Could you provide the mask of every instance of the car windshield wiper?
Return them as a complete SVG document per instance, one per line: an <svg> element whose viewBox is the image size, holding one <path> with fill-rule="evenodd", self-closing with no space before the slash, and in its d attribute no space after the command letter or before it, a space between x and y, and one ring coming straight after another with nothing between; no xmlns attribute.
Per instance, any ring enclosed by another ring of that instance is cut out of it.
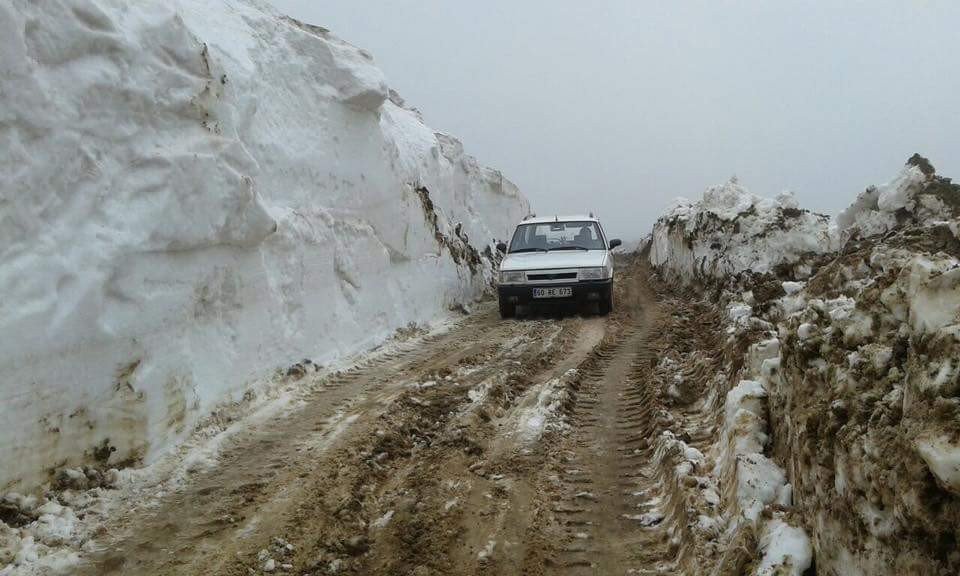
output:
<svg viewBox="0 0 960 576"><path fill-rule="evenodd" d="M511 255L513 253L532 252L541 251L547 252L548 250L544 248L528 247L530 248L521 248L515 249L510 251Z"/></svg>
<svg viewBox="0 0 960 576"><path fill-rule="evenodd" d="M569 246L566 246L551 248L547 251L562 250L583 250L588 251L591 249L586 247L580 246L573 245Z"/></svg>

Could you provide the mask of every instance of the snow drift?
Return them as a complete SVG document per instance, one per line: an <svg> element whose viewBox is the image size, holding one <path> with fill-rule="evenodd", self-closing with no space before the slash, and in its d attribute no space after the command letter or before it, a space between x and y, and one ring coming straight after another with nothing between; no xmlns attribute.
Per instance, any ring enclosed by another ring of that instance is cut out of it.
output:
<svg viewBox="0 0 960 576"><path fill-rule="evenodd" d="M383 340L400 326L430 319L481 294L490 278L493 238L503 238L529 207L516 188L496 171L480 167L453 138L435 133L390 90L369 55L320 29L284 17L253 0L175 1L62 0L38 3L18 0L0 5L0 294L0 462L0 489L28 489L45 479L47 469L97 460L105 464L152 460L179 440L217 403L241 395L248 384L305 357L323 364Z"/></svg>
<svg viewBox="0 0 960 576"><path fill-rule="evenodd" d="M898 234L885 241L870 243L835 260L813 277L788 310L778 307L779 329L784 342L780 376L771 388L771 416L780 423L774 448L791 470L797 504L810 523L818 555L817 566L833 567L837 574L954 574L960 571L960 557L955 544L960 534L960 405L957 373L960 354L960 254L930 253L916 243L905 248L890 245L906 239Z"/></svg>
<svg viewBox="0 0 960 576"><path fill-rule="evenodd" d="M954 220L960 217L960 200L950 179L939 176L928 160L915 153L898 176L888 183L878 186L870 186L858 196L854 203L838 215L834 224L834 235L845 241L854 238L875 236L902 226L924 224Z"/></svg>
<svg viewBox="0 0 960 576"><path fill-rule="evenodd" d="M828 252L832 246L828 217L799 209L792 194L784 193L773 199L754 196L734 178L724 184L708 188L700 201L694 202L681 198L655 223L650 246L650 262L671 274L689 280L699 277L717 278L746 271L765 273L778 267L798 263L806 254Z"/></svg>
<svg viewBox="0 0 960 576"><path fill-rule="evenodd" d="M918 155L888 184L868 188L832 222L784 205L784 201L758 200L734 183L708 191L703 201L672 210L656 224L650 258L662 274L686 283L716 289L728 312L728 354L739 355L739 384L727 386L717 449L720 484L728 487L723 507L741 518L724 537L730 543L754 542L754 573L800 573L813 562L818 572L837 574L956 574L960 569L956 543L960 538L960 388L958 384L960 349L960 187L937 175L928 161Z"/></svg>

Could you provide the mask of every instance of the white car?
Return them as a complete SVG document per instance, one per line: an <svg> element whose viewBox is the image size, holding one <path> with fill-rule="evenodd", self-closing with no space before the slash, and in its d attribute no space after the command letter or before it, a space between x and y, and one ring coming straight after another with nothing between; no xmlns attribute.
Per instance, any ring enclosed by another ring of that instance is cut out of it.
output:
<svg viewBox="0 0 960 576"><path fill-rule="evenodd" d="M499 310L502 318L513 317L516 313L516 307L534 302L572 302L580 305L595 302L601 314L609 314L613 304L613 257L610 250L622 244L618 238L607 241L599 221L591 215L541 218L529 217L519 223L509 244L499 243L497 249L505 254L500 265L498 283Z"/></svg>

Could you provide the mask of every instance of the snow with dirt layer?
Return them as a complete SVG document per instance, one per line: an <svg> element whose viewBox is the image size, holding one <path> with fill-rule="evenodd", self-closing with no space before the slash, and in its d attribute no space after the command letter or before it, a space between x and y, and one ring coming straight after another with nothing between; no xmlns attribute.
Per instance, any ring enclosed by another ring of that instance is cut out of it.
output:
<svg viewBox="0 0 960 576"><path fill-rule="evenodd" d="M752 197L734 181L708 191L699 203L682 202L656 222L649 259L664 275L687 284L719 288L726 306L728 345L739 345L740 381L728 389L716 455L720 485L726 485L723 509L736 520L725 536L729 542L745 541L737 532L750 525L756 540L754 574L800 574L810 566L835 574L955 574L960 567L956 546L960 513L960 406L958 388L960 325L960 187L937 175L928 161L916 154L890 183L869 187L844 211L831 221L797 210L795 205ZM810 249L813 238L821 239L821 249Z"/></svg>
<svg viewBox="0 0 960 576"><path fill-rule="evenodd" d="M719 278L748 270L759 273L769 272L778 266L798 263L806 254L828 252L835 243L830 233L828 217L799 209L793 194L783 193L772 199L755 196L734 178L724 184L708 188L700 201L693 202L679 197L674 206L658 219L654 227L650 247L650 263L688 280L701 276Z"/></svg>
<svg viewBox="0 0 960 576"><path fill-rule="evenodd" d="M832 225L832 232L840 240L844 241L854 236L867 237L884 233L906 224L920 224L932 222L955 222L960 213L960 201L953 192L950 179L938 176L929 161L915 154L897 176L890 181L878 186L871 186L862 192L850 206L837 215Z"/></svg>
<svg viewBox="0 0 960 576"><path fill-rule="evenodd" d="M0 5L0 275L0 333L5 334L0 359L0 492L30 490L47 479L45 469L97 462L99 466L152 461L186 437L199 420L221 402L239 398L250 385L306 357L322 365L385 340L399 327L436 318L480 295L489 286L492 248L528 210L527 202L499 172L479 166L453 137L435 133L391 91L369 55L321 29L282 16L256 0L174 1L64 0L40 3L16 0Z"/></svg>

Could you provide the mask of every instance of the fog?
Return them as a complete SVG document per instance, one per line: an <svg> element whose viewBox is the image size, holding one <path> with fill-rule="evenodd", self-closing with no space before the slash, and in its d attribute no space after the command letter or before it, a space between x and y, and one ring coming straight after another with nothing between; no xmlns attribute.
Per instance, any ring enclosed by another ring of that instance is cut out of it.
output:
<svg viewBox="0 0 960 576"><path fill-rule="evenodd" d="M480 161L502 170L530 199L538 215L595 211L611 235L634 240L647 233L658 214L677 196L697 198L708 185L721 183L734 174L755 193L767 196L792 189L804 207L831 214L843 208L868 184L888 181L914 151L928 156L941 174L960 178L960 67L955 45L960 21L960 3L949 0L899 0L752 2L705 0L666 2L620 0L592 3L564 0L411 1L271 0L282 12L320 26L371 52L392 85L436 129L456 135Z"/></svg>

